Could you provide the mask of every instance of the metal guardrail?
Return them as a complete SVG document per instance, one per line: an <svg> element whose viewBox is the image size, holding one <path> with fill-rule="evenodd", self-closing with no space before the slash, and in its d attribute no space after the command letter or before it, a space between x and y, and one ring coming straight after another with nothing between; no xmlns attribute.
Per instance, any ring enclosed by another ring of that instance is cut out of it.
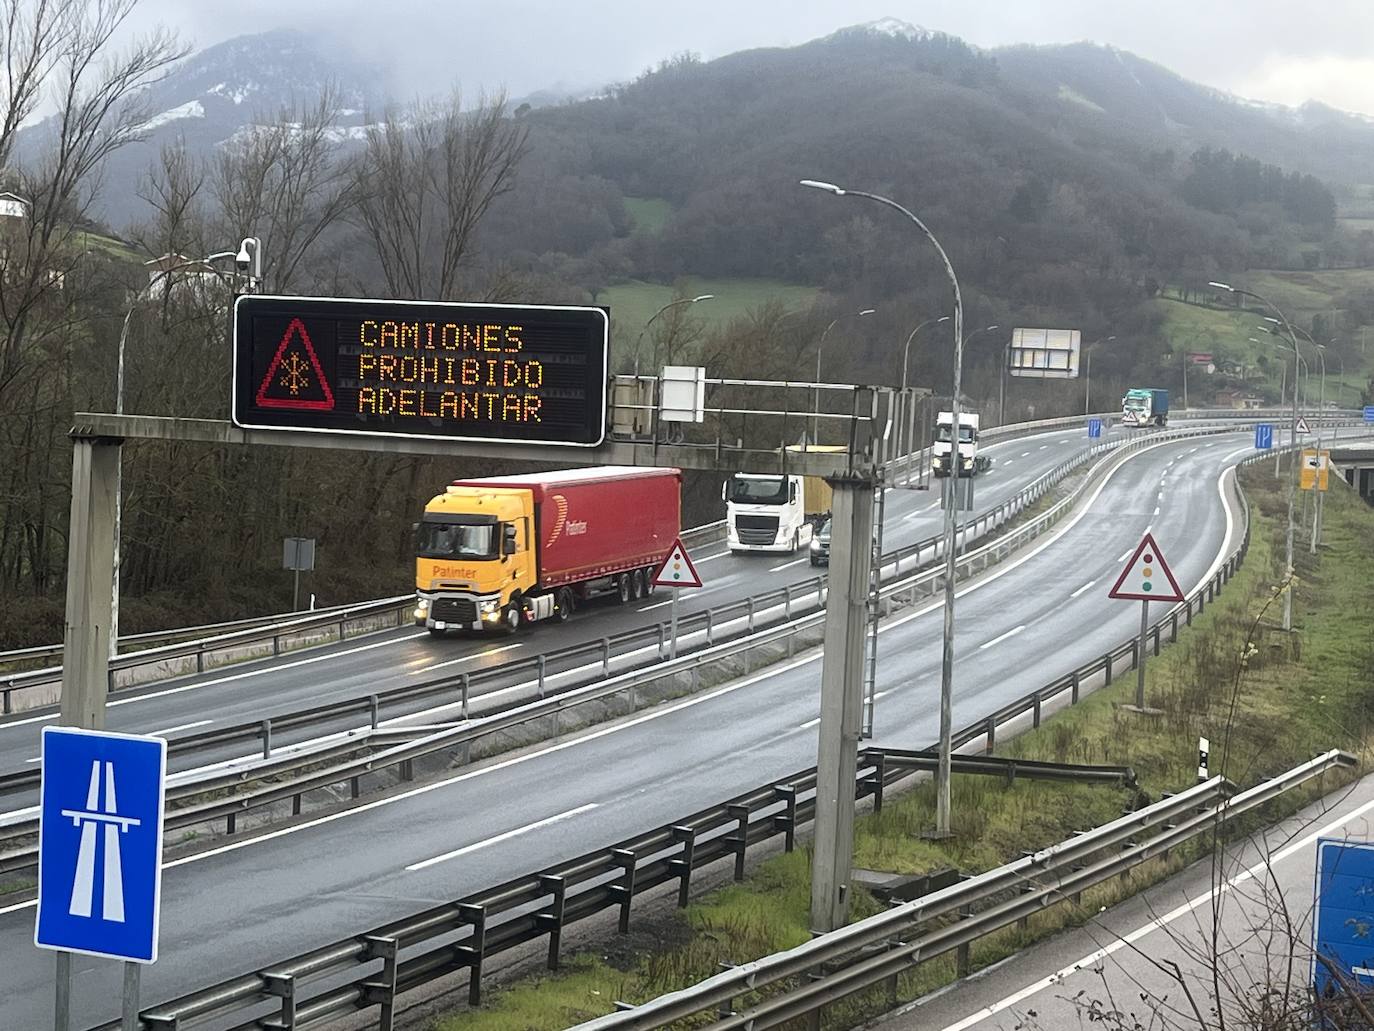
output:
<svg viewBox="0 0 1374 1031"><path fill-rule="evenodd" d="M685 903L694 867L733 857L737 878L743 874L744 854L750 845L781 834L790 850L798 827L811 814L815 802L804 794L814 790L814 770L760 788L652 833L599 852L599 866L588 856L358 936L143 1012L142 1026L156 1030L189 1027L193 1021L269 1005L279 1009L280 1026L304 1027L370 1006L381 1007L381 1027L390 1027L397 994L460 970L469 970L469 999L478 1001L483 957L494 951L548 937L550 967L556 967L563 924L617 906L622 930L627 929L634 894L677 880L680 902ZM874 796L875 806L882 806L882 787L931 762L930 753L899 753L869 749L861 753L856 788L859 797ZM988 756L955 756L956 769L1015 776L1027 763ZM326 986L308 1000L302 988L306 979L327 979L359 966L381 962L381 973L361 976L341 987ZM1093 839L1081 837L1058 847L1060 857L1083 854ZM957 734L956 741L972 741L989 728L981 719ZM1190 791L1168 801L1169 812L1195 804ZM417 955L401 956L440 936L445 943ZM1215 594L1211 579L1190 597L1210 600ZM597 877L594 886L569 893L577 878ZM1139 813L1107 826L1139 828ZM1113 768L1109 775L1129 784L1124 768ZM512 916L497 924L494 906ZM266 1027L255 1018L237 1027ZM1036 771L1051 776L1067 767L1049 763L1059 769ZM1348 757L1339 756L1326 764L1344 764ZM1230 558L1244 555L1245 542Z"/></svg>
<svg viewBox="0 0 1374 1031"><path fill-rule="evenodd" d="M737 880L743 876L746 848L782 836L789 851L795 844L795 832L814 812L815 768L764 785L668 825L392 923L367 934L356 936L141 1012L141 1027L152 1029L185 1029L213 1019L217 1023L261 1009L264 1001L278 1012L279 1025L262 1024L256 1016L235 1027L310 1027L370 1005L383 1006L382 1027L389 1028L396 994L462 967L472 970L468 996L477 1002L484 959L548 936L550 967L558 966L560 937L565 926L607 908L619 907L621 928L628 929L633 897L676 880L683 904L694 872L703 866L733 856ZM953 759L955 772L1013 778L1049 779L1134 786L1131 768L957 756ZM931 753L869 749L862 754L855 786L856 798L872 796L881 808L883 787L934 763ZM379 960L384 964L381 980L366 974L341 987L328 986L308 997L305 980L325 980ZM468 938L431 944L467 929ZM402 954L428 944L430 950L418 956ZM284 983L291 991L277 994ZM117 1021L100 1027L118 1028Z"/></svg>
<svg viewBox="0 0 1374 1031"><path fill-rule="evenodd" d="M1233 786L1219 777L1054 847L818 937L795 948L731 968L692 987L577 1025L579 1031L637 1031L665 1026L710 1009L718 1019L703 1025L714 1030L772 1027L805 1014L817 1014L824 1006L864 989L887 983L900 973L954 950L959 973L968 973L968 946L978 939L1065 901L1077 901L1081 893L1266 803L1286 791L1329 770L1356 765L1355 757L1335 749L1274 779L1233 796Z"/></svg>

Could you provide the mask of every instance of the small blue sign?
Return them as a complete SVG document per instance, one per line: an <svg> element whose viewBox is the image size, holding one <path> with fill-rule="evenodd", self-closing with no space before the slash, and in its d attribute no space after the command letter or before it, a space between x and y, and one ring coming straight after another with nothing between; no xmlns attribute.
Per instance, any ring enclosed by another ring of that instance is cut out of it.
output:
<svg viewBox="0 0 1374 1031"><path fill-rule="evenodd" d="M1367 423L1374 423L1374 405L1363 407L1363 420Z"/></svg>
<svg viewBox="0 0 1374 1031"><path fill-rule="evenodd" d="M1087 422L1089 438L1100 438L1102 435L1102 419L1096 417L1089 418Z"/></svg>
<svg viewBox="0 0 1374 1031"><path fill-rule="evenodd" d="M166 755L165 739L50 726L43 729L38 892L35 944L40 947L147 963L157 961Z"/></svg>
<svg viewBox="0 0 1374 1031"><path fill-rule="evenodd" d="M1273 445L1273 424L1255 424L1255 448L1263 450L1272 449Z"/></svg>
<svg viewBox="0 0 1374 1031"><path fill-rule="evenodd" d="M1318 955L1326 957L1349 983L1374 993L1374 844L1322 837L1317 844L1316 902L1313 920L1313 985L1319 999L1340 992L1339 984L1325 965L1317 959Z"/></svg>

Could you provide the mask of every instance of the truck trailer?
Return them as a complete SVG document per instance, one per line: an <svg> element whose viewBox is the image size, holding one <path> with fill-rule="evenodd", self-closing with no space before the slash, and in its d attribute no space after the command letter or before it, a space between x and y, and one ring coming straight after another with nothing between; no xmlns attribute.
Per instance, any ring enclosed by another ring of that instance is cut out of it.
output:
<svg viewBox="0 0 1374 1031"><path fill-rule="evenodd" d="M453 630L514 632L522 626L547 619L566 620L581 602L598 595L613 595L621 604L652 594L652 575L666 558L680 531L681 472L677 469L605 467L455 481L426 505L421 522L415 525L417 602L414 621L438 636Z"/></svg>
<svg viewBox="0 0 1374 1031"><path fill-rule="evenodd" d="M1122 424L1126 426L1136 426L1140 427L1152 425L1163 427L1167 426L1169 407L1168 391L1164 389L1148 388L1134 388L1128 390L1122 401Z"/></svg>

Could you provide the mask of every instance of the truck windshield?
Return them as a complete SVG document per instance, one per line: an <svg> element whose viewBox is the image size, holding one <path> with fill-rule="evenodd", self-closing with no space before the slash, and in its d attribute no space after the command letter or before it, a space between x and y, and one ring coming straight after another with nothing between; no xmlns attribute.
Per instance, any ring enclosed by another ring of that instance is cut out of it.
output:
<svg viewBox="0 0 1374 1031"><path fill-rule="evenodd" d="M960 443L970 443L974 441L973 431L973 427L964 425L960 427ZM947 443L950 441L950 424L939 424L936 440Z"/></svg>
<svg viewBox="0 0 1374 1031"><path fill-rule="evenodd" d="M487 559L495 557L496 523L476 524L445 522L422 522L416 531L416 548L418 557L435 559L452 558L476 558Z"/></svg>
<svg viewBox="0 0 1374 1031"><path fill-rule="evenodd" d="M788 499L787 482L785 477L735 477L731 482L729 500L734 503L753 504L785 504Z"/></svg>

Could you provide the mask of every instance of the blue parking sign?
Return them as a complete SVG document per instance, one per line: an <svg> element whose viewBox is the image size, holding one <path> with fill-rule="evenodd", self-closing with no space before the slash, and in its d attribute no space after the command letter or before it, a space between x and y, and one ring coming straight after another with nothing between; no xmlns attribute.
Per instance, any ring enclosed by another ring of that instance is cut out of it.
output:
<svg viewBox="0 0 1374 1031"><path fill-rule="evenodd" d="M1102 419L1096 417L1088 419L1087 424L1089 438L1100 438L1102 434Z"/></svg>
<svg viewBox="0 0 1374 1031"><path fill-rule="evenodd" d="M147 963L157 959L166 755L166 740L54 726L43 728L38 895L35 942L39 947Z"/></svg>
<svg viewBox="0 0 1374 1031"><path fill-rule="evenodd" d="M1256 424L1255 429L1255 443L1254 445L1256 449L1272 449L1273 445L1273 424Z"/></svg>
<svg viewBox="0 0 1374 1031"><path fill-rule="evenodd" d="M1374 406L1365 406L1363 409L1363 418L1366 423L1374 423Z"/></svg>

